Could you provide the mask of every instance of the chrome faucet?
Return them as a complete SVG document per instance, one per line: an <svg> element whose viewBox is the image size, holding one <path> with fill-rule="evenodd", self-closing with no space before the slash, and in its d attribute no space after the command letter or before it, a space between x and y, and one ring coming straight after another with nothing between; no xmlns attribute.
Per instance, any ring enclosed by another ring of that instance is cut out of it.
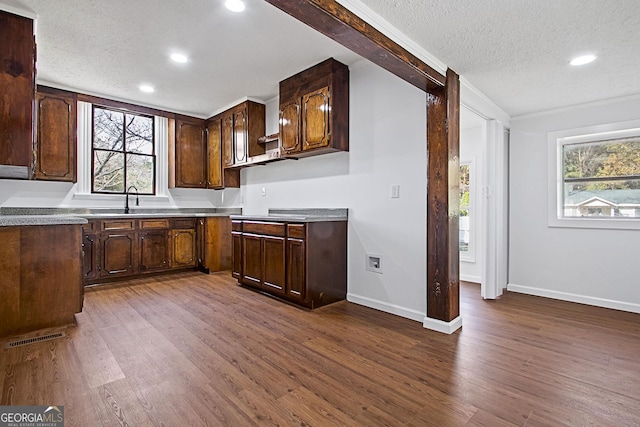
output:
<svg viewBox="0 0 640 427"><path fill-rule="evenodd" d="M129 196L131 188L135 189L136 199L136 206L139 206L139 200L138 189L134 186L133 185L128 188L126 192L125 205L124 214L128 214L130 210L129 207Z"/></svg>

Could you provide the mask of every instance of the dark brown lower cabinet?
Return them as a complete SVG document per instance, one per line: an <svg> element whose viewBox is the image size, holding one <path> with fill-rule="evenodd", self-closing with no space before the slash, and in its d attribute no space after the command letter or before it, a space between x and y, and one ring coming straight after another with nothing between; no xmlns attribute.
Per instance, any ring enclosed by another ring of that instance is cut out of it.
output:
<svg viewBox="0 0 640 427"><path fill-rule="evenodd" d="M205 272L227 271L232 269L232 239L230 233L232 227L230 218L225 216L198 218L198 226L197 230L199 267Z"/></svg>
<svg viewBox="0 0 640 427"><path fill-rule="evenodd" d="M99 244L98 239L98 235L90 230L85 230L83 233L82 247L83 267L83 281L90 281L98 277L98 250Z"/></svg>
<svg viewBox="0 0 640 427"><path fill-rule="evenodd" d="M242 262L243 258L242 253L242 221L232 221L232 230L231 234L232 250L232 276L240 281L242 274Z"/></svg>
<svg viewBox="0 0 640 427"><path fill-rule="evenodd" d="M141 272L161 271L167 269L169 265L169 256L168 233L166 230L147 230L139 233L140 262L139 266Z"/></svg>
<svg viewBox="0 0 640 427"><path fill-rule="evenodd" d="M285 237L269 236L264 236L253 234L242 234L242 259L243 283L250 284L264 289L269 292L283 295L285 292L285 262L286 258L285 241Z"/></svg>
<svg viewBox="0 0 640 427"><path fill-rule="evenodd" d="M196 229L172 229L171 234L172 248L171 267L176 268L195 267L197 264L197 255L196 250L197 248Z"/></svg>
<svg viewBox="0 0 640 427"><path fill-rule="evenodd" d="M285 291L285 272L286 254L285 237L262 237L263 261L263 277L262 286L268 291L280 295L284 295Z"/></svg>
<svg viewBox="0 0 640 427"><path fill-rule="evenodd" d="M102 255L102 261L99 273L100 277L127 276L134 274L137 270L137 242L136 233L131 231L111 231L103 234L100 238L100 251Z"/></svg>
<svg viewBox="0 0 640 427"><path fill-rule="evenodd" d="M233 275L242 284L256 288L308 308L315 308L346 298L347 267L346 263L347 247L347 221L329 221L298 223L246 220L234 220L232 224L233 258Z"/></svg>
<svg viewBox="0 0 640 427"><path fill-rule="evenodd" d="M304 300L306 295L305 290L306 286L305 285L306 260L305 255L305 241L301 239L292 238L287 240L287 265L286 292L288 297L297 299Z"/></svg>
<svg viewBox="0 0 640 427"><path fill-rule="evenodd" d="M202 223L193 218L134 218L125 216L121 218L99 219L91 220L83 226L82 252L83 272L83 284L91 284L126 279L140 275L184 269L192 269L202 265L208 270L217 271L230 268L231 260L231 246L229 237L230 221L228 217L205 218ZM221 230L225 231L224 238L214 239L214 235ZM208 238L215 240L212 244Z"/></svg>
<svg viewBox="0 0 640 427"><path fill-rule="evenodd" d="M263 265L262 236L251 234L242 234L242 282L246 284L252 284L256 286L262 286Z"/></svg>
<svg viewBox="0 0 640 427"><path fill-rule="evenodd" d="M39 329L74 324L74 314L82 310L83 291L81 277L81 251L82 229L80 223L71 225L37 225L0 227L0 305L0 337L31 332Z"/></svg>

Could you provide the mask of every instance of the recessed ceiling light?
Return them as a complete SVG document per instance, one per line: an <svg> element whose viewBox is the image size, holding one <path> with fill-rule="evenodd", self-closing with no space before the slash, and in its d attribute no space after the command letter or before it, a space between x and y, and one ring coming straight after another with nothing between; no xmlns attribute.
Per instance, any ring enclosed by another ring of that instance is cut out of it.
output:
<svg viewBox="0 0 640 427"><path fill-rule="evenodd" d="M141 85L140 84L139 89L144 92L151 93L155 90L153 86L147 85Z"/></svg>
<svg viewBox="0 0 640 427"><path fill-rule="evenodd" d="M596 59L596 55L585 55L574 58L570 62L570 64L574 66L584 65L592 62Z"/></svg>
<svg viewBox="0 0 640 427"><path fill-rule="evenodd" d="M185 63L188 61L188 57L186 55L178 53L174 53L170 55L171 60L178 63Z"/></svg>
<svg viewBox="0 0 640 427"><path fill-rule="evenodd" d="M230 10L234 12L241 12L245 10L245 5L243 1L239 0L226 0L225 2L225 6Z"/></svg>

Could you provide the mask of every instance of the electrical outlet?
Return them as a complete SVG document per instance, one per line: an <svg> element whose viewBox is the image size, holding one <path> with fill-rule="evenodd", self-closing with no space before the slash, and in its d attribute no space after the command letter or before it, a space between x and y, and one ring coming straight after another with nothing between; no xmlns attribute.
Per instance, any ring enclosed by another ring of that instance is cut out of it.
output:
<svg viewBox="0 0 640 427"><path fill-rule="evenodd" d="M400 196L400 186L398 185L392 185L391 190L391 198L399 198Z"/></svg>
<svg viewBox="0 0 640 427"><path fill-rule="evenodd" d="M369 271L382 274L383 270L382 269L382 256L377 254L371 254L367 253L366 256L366 270Z"/></svg>

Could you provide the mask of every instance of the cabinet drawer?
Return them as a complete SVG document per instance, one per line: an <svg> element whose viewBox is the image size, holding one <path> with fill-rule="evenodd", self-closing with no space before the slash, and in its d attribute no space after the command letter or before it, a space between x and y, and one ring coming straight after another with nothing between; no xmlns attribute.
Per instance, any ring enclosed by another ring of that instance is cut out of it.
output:
<svg viewBox="0 0 640 427"><path fill-rule="evenodd" d="M97 226L97 222L95 221L89 221L88 223L84 224L82 224L82 227L83 231L96 231L98 227Z"/></svg>
<svg viewBox="0 0 640 427"><path fill-rule="evenodd" d="M242 223L243 225L242 221L238 221L234 220L232 222L232 231L242 231L243 228Z"/></svg>
<svg viewBox="0 0 640 427"><path fill-rule="evenodd" d="M289 237L303 239L305 238L305 228L304 224L288 224L287 227L287 236Z"/></svg>
<svg viewBox="0 0 640 427"><path fill-rule="evenodd" d="M173 228L176 229L184 229L195 228L195 218L174 218L173 221Z"/></svg>
<svg viewBox="0 0 640 427"><path fill-rule="evenodd" d="M102 230L132 230L136 229L136 219L120 219L116 220L102 220Z"/></svg>
<svg viewBox="0 0 640 427"><path fill-rule="evenodd" d="M142 219L144 220L140 220L140 229L160 229L169 228L169 220L167 219Z"/></svg>
<svg viewBox="0 0 640 427"><path fill-rule="evenodd" d="M285 223L266 222L262 222L244 221L243 226L243 232L248 233L262 234L267 235L283 237L285 236Z"/></svg>

